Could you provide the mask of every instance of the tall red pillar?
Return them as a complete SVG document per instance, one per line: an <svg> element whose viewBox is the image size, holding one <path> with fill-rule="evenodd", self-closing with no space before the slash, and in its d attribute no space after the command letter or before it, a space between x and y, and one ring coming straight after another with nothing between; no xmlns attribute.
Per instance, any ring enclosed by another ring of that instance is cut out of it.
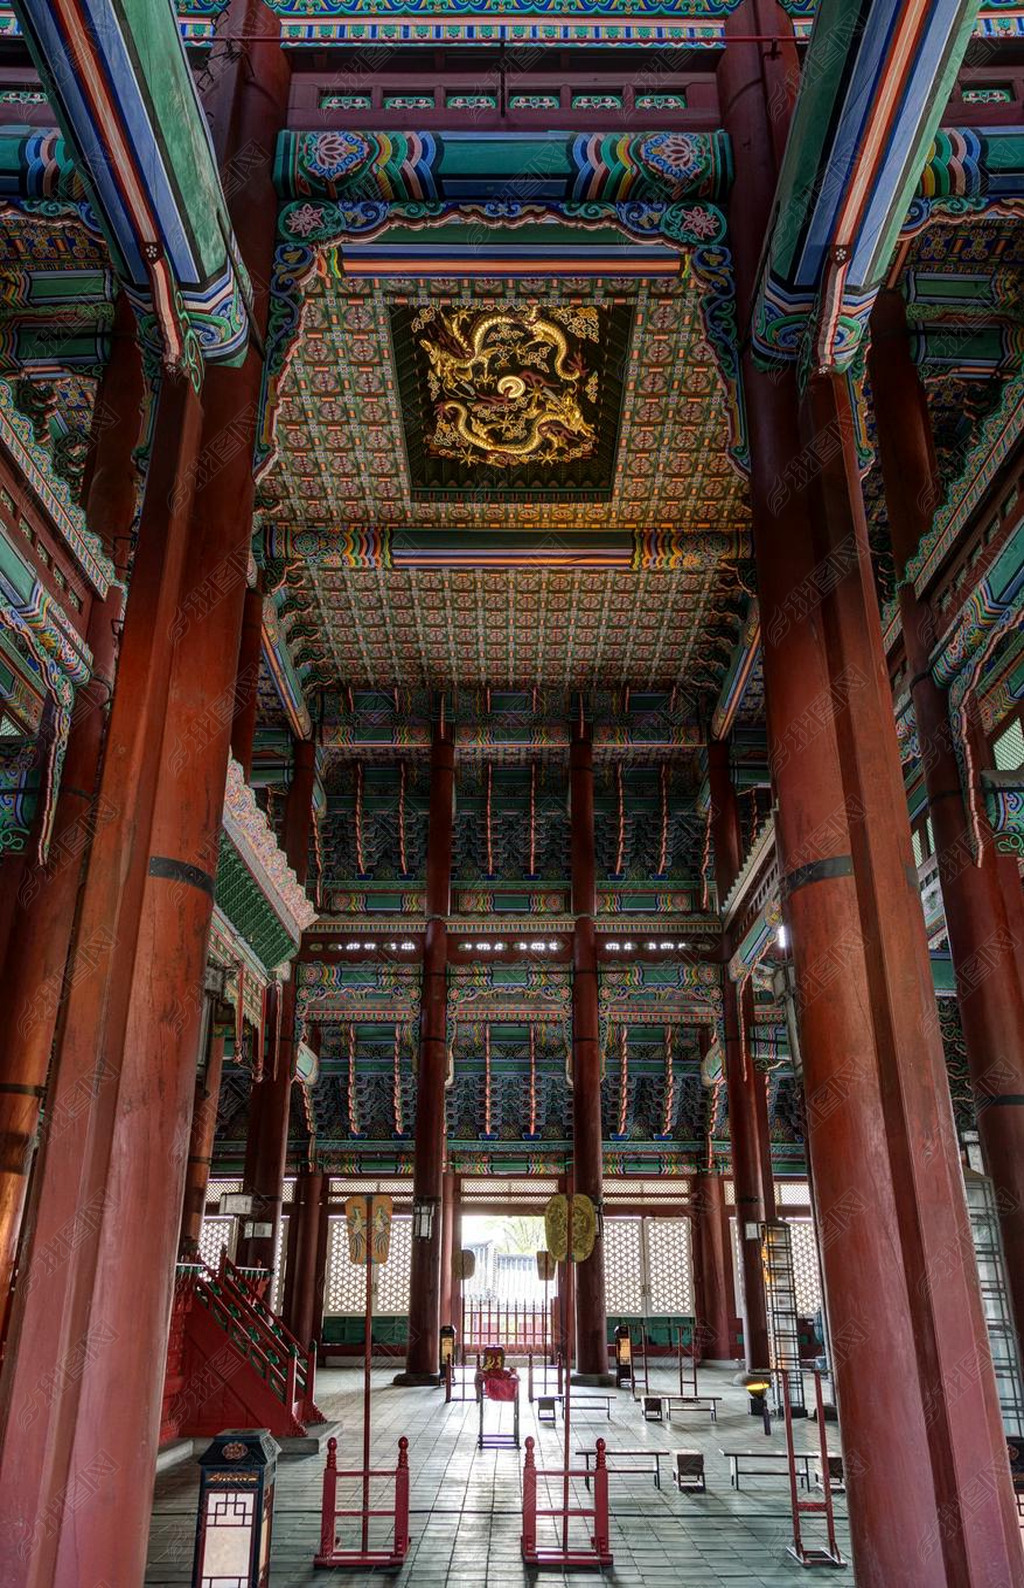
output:
<svg viewBox="0 0 1024 1588"><path fill-rule="evenodd" d="M320 1320L317 1310L318 1281L322 1299L322 1280L319 1273L322 1200L325 1194L325 1177L321 1171L307 1170L298 1174L290 1218L289 1258L282 1312L285 1322L302 1345L307 1345L318 1331Z"/></svg>
<svg viewBox="0 0 1024 1588"><path fill-rule="evenodd" d="M453 1260L455 1176L451 1169L446 1169L443 1178L442 1200L440 1324L451 1325L456 1322L452 1312L453 1284L452 1264Z"/></svg>
<svg viewBox="0 0 1024 1588"><path fill-rule="evenodd" d="M194 1097L179 1245L179 1254L183 1259L197 1254L205 1210L216 1125L225 1043L223 1033L211 1028L204 1067L197 1077Z"/></svg>
<svg viewBox="0 0 1024 1588"><path fill-rule="evenodd" d="M272 1057L264 1066L263 1076L252 1084L242 1188L258 1198L253 1222L273 1225L270 1235L243 1236L238 1243L237 1260L246 1265L274 1270L283 1203L294 1062L296 997L294 965L290 978L279 987L280 1017L268 1007L267 1048ZM293 770L286 800L283 838L286 857L299 882L305 883L307 877L315 768L315 747L312 741L293 741Z"/></svg>
<svg viewBox="0 0 1024 1588"><path fill-rule="evenodd" d="M91 610L86 640L93 655L93 675L76 697L47 864L24 864L12 901L11 930L0 983L0 998L8 1015L0 1024L0 1324L5 1313L14 1271L30 1169L63 991L63 981L83 863L96 825L109 823L115 812L96 800L107 714L117 661L117 630L123 610L123 590L118 583ZM123 297L118 302L111 356L98 392L96 411L110 418L97 433L85 510L88 526L98 534L120 574L124 573L136 503L137 473L131 456L139 438L144 390L141 356L135 340L134 316Z"/></svg>
<svg viewBox="0 0 1024 1588"><path fill-rule="evenodd" d="M729 1122L735 1210L742 1276L742 1306L745 1363L749 1372L766 1369L770 1363L768 1313L758 1227L765 1218L754 1085L758 1079L743 1031L743 999L726 975L723 984L724 1067L729 1101Z"/></svg>
<svg viewBox="0 0 1024 1588"><path fill-rule="evenodd" d="M315 746L312 741L295 739L293 743L293 770L285 806L284 829L284 845L289 864L295 872L297 880L304 885L307 880L309 865L309 846L312 829L313 800L315 776Z"/></svg>
<svg viewBox="0 0 1024 1588"><path fill-rule="evenodd" d="M694 1260L693 1264L695 1299L695 1349L702 1361L712 1363L731 1364L734 1360L733 1331L736 1305L728 1210L726 1206L723 1177L715 1172L697 1176L691 1204Z"/></svg>
<svg viewBox="0 0 1024 1588"><path fill-rule="evenodd" d="M430 1205L433 1215L430 1237L413 1237L406 1369L394 1381L405 1384L436 1384L439 1380L439 1339L441 1287L442 1217L445 1134L445 1084L447 1068L447 918L449 914L454 801L454 743L442 725L435 733L431 755L426 888L427 925L424 945L420 1040L415 1131L413 1190L414 1202Z"/></svg>
<svg viewBox="0 0 1024 1588"><path fill-rule="evenodd" d="M807 1101L807 1127L846 1464L850 1524L858 1582L864 1588L933 1588L934 1583L1024 1583L1024 1564L989 1353L942 1054L935 1027L932 986L845 384L813 377L800 421L795 369L769 376L757 369L747 343L742 363L752 462L751 489L780 868L793 949ZM744 0L728 17L718 88L736 163L730 218L740 326L750 324L775 185L770 100L778 75L797 70L794 46L756 40L792 33L786 13L766 0ZM807 487L808 459L818 474Z"/></svg>
<svg viewBox="0 0 1024 1588"><path fill-rule="evenodd" d="M252 1222L271 1227L268 1234L242 1236L237 1243L236 1258L239 1265L276 1271L277 1244L282 1214L294 1065L295 987L292 979L278 986L268 999L267 1026L263 1075L251 1087L245 1158L243 1168L243 1190L256 1198Z"/></svg>
<svg viewBox="0 0 1024 1588"><path fill-rule="evenodd" d="M259 678L262 638L263 602L263 582L260 576L255 586L248 588L245 596L231 738L231 755L241 766L246 782L251 781L254 743L259 700Z"/></svg>
<svg viewBox="0 0 1024 1588"><path fill-rule="evenodd" d="M934 453L927 401L911 355L902 296L889 291L881 296L872 317L871 377L879 447L896 566L904 643L961 1017L985 1166L995 1185L1010 1293L1018 1328L1024 1325L1024 996L1016 947L1015 921L1008 912L993 839L983 815L984 803L979 790L980 852L975 862L951 728L947 693L936 684L928 662L937 628L930 606L918 598L904 570L930 526L938 495L933 466Z"/></svg>
<svg viewBox="0 0 1024 1588"><path fill-rule="evenodd" d="M603 1152L601 1106L601 1061L595 921L596 901L593 746L589 729L580 721L574 725L570 750L571 865L573 932L573 1191L590 1197L600 1209L603 1195ZM599 1233L590 1257L575 1266L576 1375L584 1382L614 1382L608 1371L607 1323L604 1287L603 1239Z"/></svg>
<svg viewBox="0 0 1024 1588"><path fill-rule="evenodd" d="M200 434L197 399L165 376L160 421L133 573L101 789L120 815L95 837L85 879L51 1105L63 1128L46 1136L34 1195L27 1267L16 1294L3 1398L6 1411L0 1472L5 1588L44 1588L80 1582L135 1588L144 1575L151 1497L148 1481L155 1459L193 1092L202 985L230 736L230 712L211 710L211 703L233 698L252 510L251 454L262 369L253 347L242 366L205 371ZM271 159L287 101L288 72L271 14L256 4L224 12L233 40L222 58L218 93L231 96L231 140L216 144L222 161L244 146L245 170L235 172L237 233L256 292L256 329L263 332L276 218ZM23 1428L21 1413L47 1383L48 1415ZM240 570L225 589L225 565ZM71 1361L82 1371L53 1376Z"/></svg>
<svg viewBox="0 0 1024 1588"><path fill-rule="evenodd" d="M768 1310L757 1225L775 1216L772 1182L765 1082L754 1066L751 1041L752 999L749 985L740 990L724 971L723 984L724 1067L727 1087L735 1209L742 1275L742 1308L745 1364L749 1372L766 1369L770 1364ZM708 747L709 790L716 884L720 905L725 899L738 874L742 860L738 803L730 772L729 747L726 741L712 741Z"/></svg>

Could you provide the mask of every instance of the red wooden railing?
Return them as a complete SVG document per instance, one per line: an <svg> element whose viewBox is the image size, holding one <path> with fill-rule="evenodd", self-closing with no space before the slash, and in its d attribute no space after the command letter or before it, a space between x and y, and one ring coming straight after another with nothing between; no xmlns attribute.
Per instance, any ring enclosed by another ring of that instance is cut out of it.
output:
<svg viewBox="0 0 1024 1588"><path fill-rule="evenodd" d="M409 1488L408 1439L404 1436L399 1439L397 1467L393 1469L337 1469L337 1439L328 1439L328 1452L323 1482L320 1549L313 1562L315 1567L347 1566L398 1566L405 1560L409 1546ZM369 1526L371 1518L393 1518L394 1530L391 1550L369 1548ZM392 1508L371 1507L369 1503L370 1480L392 1478L395 1483L395 1502ZM356 1508L337 1508L338 1481L357 1478L362 1484L363 1504ZM345 1549L339 1544L337 1524L339 1518L356 1518L360 1519L361 1545L360 1549Z"/></svg>
<svg viewBox="0 0 1024 1588"><path fill-rule="evenodd" d="M274 1395L301 1423L325 1421L315 1402L315 1347L304 1348L223 1252L218 1272L213 1270L200 1258L179 1267L176 1283L176 1304L191 1292L194 1300L208 1309L228 1338L260 1376Z"/></svg>
<svg viewBox="0 0 1024 1588"><path fill-rule="evenodd" d="M540 1567L603 1567L613 1565L610 1541L608 1482L605 1440L597 1439L595 1467L591 1473L580 1469L538 1469L535 1464L533 1436L527 1436L523 1478L522 1556L527 1564ZM564 1498L561 1507L539 1508L537 1504L537 1479L562 1481ZM570 1505L568 1497L568 1480L593 1477L593 1506L585 1508ZM561 1523L561 1542L553 1547L539 1547L537 1539L537 1518L558 1518ZM568 1527L570 1519L591 1519L595 1525L589 1548L569 1544Z"/></svg>
<svg viewBox="0 0 1024 1588"><path fill-rule="evenodd" d="M503 1346L507 1354L534 1352L538 1354L550 1352L550 1335L547 1310L542 1304L520 1303L503 1304L498 1302L468 1300L465 1308L463 1338L463 1360L471 1353L492 1345Z"/></svg>

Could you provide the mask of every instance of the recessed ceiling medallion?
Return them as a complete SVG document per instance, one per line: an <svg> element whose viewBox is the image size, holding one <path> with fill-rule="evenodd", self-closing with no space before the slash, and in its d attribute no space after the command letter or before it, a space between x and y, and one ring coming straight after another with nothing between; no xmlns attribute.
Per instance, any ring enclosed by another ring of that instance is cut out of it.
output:
<svg viewBox="0 0 1024 1588"><path fill-rule="evenodd" d="M631 316L628 305L505 303L492 305L432 305L392 310L392 325L414 499L485 492L503 500L511 496L571 496L599 499L611 494L626 348Z"/></svg>

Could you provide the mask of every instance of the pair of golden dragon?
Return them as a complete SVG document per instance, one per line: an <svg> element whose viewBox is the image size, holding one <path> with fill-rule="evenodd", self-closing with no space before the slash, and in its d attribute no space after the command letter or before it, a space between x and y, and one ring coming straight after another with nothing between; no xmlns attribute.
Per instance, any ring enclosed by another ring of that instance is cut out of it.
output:
<svg viewBox="0 0 1024 1588"><path fill-rule="evenodd" d="M489 462L509 465L534 458L566 460L590 452L597 433L580 408L579 393L587 378L579 355L573 355L563 329L533 307L520 314L458 310L444 317L444 339L426 335L419 340L429 362L439 419L432 443L439 454L470 459L484 454Z"/></svg>

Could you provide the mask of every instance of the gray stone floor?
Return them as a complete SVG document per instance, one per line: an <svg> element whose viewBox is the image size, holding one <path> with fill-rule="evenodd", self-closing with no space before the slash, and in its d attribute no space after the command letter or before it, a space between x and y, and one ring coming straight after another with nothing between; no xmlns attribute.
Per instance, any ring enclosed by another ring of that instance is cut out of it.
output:
<svg viewBox="0 0 1024 1588"><path fill-rule="evenodd" d="M573 1446L581 1448L604 1436L609 1447L699 1448L705 1453L708 1495L681 1495L669 1481L669 1462L663 1462L663 1489L655 1489L650 1472L613 1475L610 1482L613 1567L604 1573L544 1571L542 1583L592 1583L600 1577L631 1588L773 1588L802 1580L805 1572L786 1552L791 1536L788 1483L781 1478L744 1478L741 1492L732 1489L722 1449L786 1448L781 1423L768 1441L725 1371L701 1370L701 1391L725 1396L715 1425L705 1412L692 1411L670 1424L646 1423L625 1390L616 1395L611 1422L592 1410L573 1418ZM445 1405L441 1391L394 1388L391 1368L374 1372L372 1459L375 1465L394 1465L399 1435L410 1437L411 1547L405 1565L392 1580L420 1588L516 1588L533 1580L520 1558L522 1451L476 1450L477 1408L471 1403ZM331 1579L311 1567L319 1536L322 1457L284 1459L278 1469L271 1588L305 1588ZM189 1583L197 1506L198 1467L189 1461L157 1477L146 1588ZM361 1457L361 1372L334 1368L319 1375L317 1400L328 1417L341 1423L340 1464L358 1465ZM523 1385L521 1437L536 1437L539 1466L560 1467L563 1430L537 1424ZM818 1449L815 1423L796 1423L797 1448ZM346 1571L337 1579L358 1586L386 1580L381 1573ZM840 1547L850 1555L844 1495L836 1504ZM666 1369L652 1374L651 1390L672 1391L674 1374ZM853 1584L851 1567L826 1574L831 1584ZM821 1526L813 1517L805 1525L805 1540L813 1543ZM838 1429L829 1426L830 1451L839 1453ZM512 1409L502 1408L503 1427Z"/></svg>

